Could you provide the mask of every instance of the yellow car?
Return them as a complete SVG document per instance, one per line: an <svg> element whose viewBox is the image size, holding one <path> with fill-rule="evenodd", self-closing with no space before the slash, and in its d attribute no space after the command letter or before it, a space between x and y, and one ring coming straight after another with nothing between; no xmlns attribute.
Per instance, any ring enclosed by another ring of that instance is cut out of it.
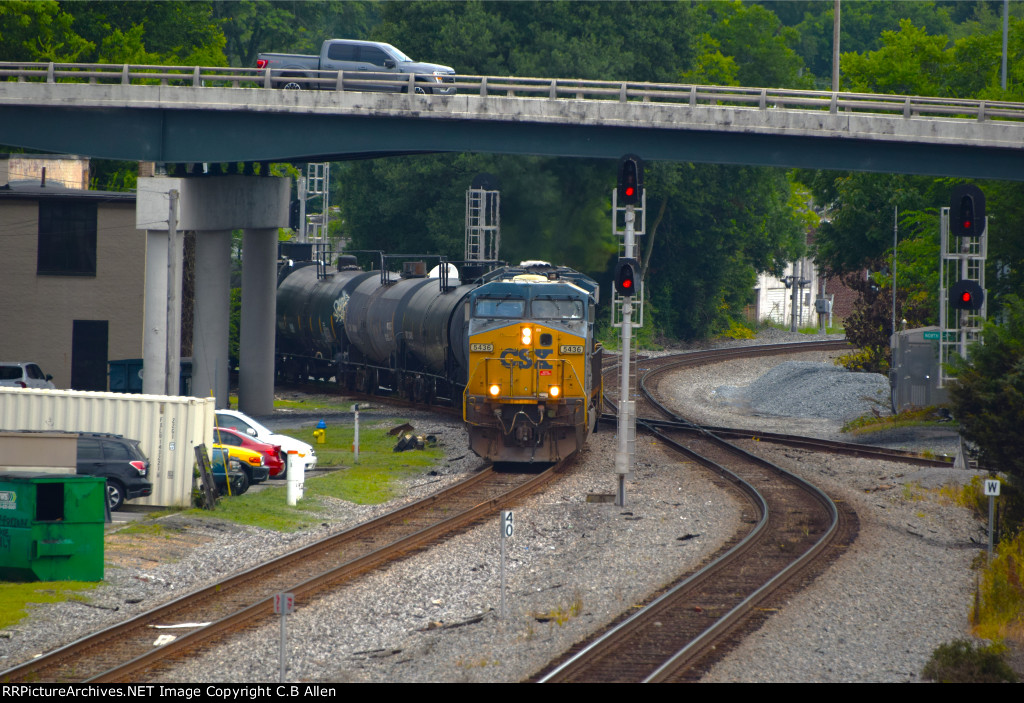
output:
<svg viewBox="0 0 1024 703"><path fill-rule="evenodd" d="M269 468L265 463L264 456L259 452L230 444L235 439L226 433L219 433L218 428L214 428L214 448L226 450L231 458L237 459L243 467L247 476L249 484L259 483L269 478Z"/></svg>

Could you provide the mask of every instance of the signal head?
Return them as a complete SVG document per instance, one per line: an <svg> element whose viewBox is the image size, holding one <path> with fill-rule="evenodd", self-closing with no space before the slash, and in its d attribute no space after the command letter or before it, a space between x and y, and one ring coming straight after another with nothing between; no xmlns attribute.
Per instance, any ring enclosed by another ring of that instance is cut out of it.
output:
<svg viewBox="0 0 1024 703"><path fill-rule="evenodd" d="M985 199L982 192L978 187L971 184L962 184L953 189L951 198L950 209L950 228L953 235L960 237L977 237L983 234L985 227Z"/></svg>
<svg viewBox="0 0 1024 703"><path fill-rule="evenodd" d="M983 306L985 296L984 291L976 281L968 280L960 280L949 289L949 304L953 309L970 310L978 310Z"/></svg>
<svg viewBox="0 0 1024 703"><path fill-rule="evenodd" d="M643 181L643 162L637 155L627 154L620 159L618 173L617 193L620 204L627 205L636 205L642 203Z"/></svg>
<svg viewBox="0 0 1024 703"><path fill-rule="evenodd" d="M623 296L635 296L639 287L640 279L640 268L639 263L636 259L630 258L620 258L616 265L614 277L614 283L616 291Z"/></svg>

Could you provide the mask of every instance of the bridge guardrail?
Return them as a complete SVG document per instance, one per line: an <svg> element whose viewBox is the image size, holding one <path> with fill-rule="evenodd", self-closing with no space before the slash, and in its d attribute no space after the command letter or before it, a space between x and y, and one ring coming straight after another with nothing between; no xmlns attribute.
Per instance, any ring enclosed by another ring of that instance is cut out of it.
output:
<svg viewBox="0 0 1024 703"><path fill-rule="evenodd" d="M938 117L977 120L1003 120L1024 121L1024 103L955 99L934 97L739 87L577 79L451 75L459 95L548 99L604 100L697 106L747 107L764 110L776 108L813 110L837 114L842 113L901 114L905 117ZM152 84L193 87L274 88L297 79L285 75L287 71L253 68L29 62L0 62L0 81L140 85ZM310 71L299 82L334 91L360 90L380 86L382 81L393 83L404 92L415 93L418 88L439 86L432 76L410 76L396 80L393 73Z"/></svg>

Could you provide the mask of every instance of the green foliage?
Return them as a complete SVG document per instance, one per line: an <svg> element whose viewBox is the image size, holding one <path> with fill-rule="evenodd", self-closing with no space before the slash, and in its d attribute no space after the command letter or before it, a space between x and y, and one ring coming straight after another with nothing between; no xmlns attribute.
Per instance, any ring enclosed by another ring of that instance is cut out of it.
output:
<svg viewBox="0 0 1024 703"><path fill-rule="evenodd" d="M432 448L396 453L392 451L397 438L387 436L387 427L362 426L360 434L360 463L354 465L352 447L354 432L352 425L329 424L326 430L326 443L317 445L312 428L287 430L282 433L313 444L316 448L319 467L342 467L323 476L307 478L304 485L304 497L295 507L286 504L286 487L272 483L262 490L220 500L213 511L196 509L192 514L220 518L239 523L280 531L294 531L320 521L318 514L326 499L343 500L359 504L379 504L398 497L401 492L400 480L427 472L444 455L440 448Z"/></svg>
<svg viewBox="0 0 1024 703"><path fill-rule="evenodd" d="M13 625L26 617L32 604L61 602L71 599L85 600L81 592L96 588L99 584L95 582L55 581L56 582L0 583L0 631Z"/></svg>
<svg viewBox="0 0 1024 703"><path fill-rule="evenodd" d="M1024 635L1024 533L1019 533L1013 537L1002 540L996 545L992 561L983 569L978 589L974 611L971 618L974 634L989 639L1013 638L1019 642Z"/></svg>
<svg viewBox="0 0 1024 703"><path fill-rule="evenodd" d="M784 27L775 14L764 5L729 2L704 3L700 6L711 25L708 37L702 41L704 51L714 51L706 59L697 58L702 67L727 71L734 66L736 85L764 87L813 88L813 81L810 75L803 72L804 62L792 47L798 42L799 33L791 27ZM731 62L724 61L725 57L731 58Z"/></svg>
<svg viewBox="0 0 1024 703"><path fill-rule="evenodd" d="M883 348L876 345L869 345L857 351L840 356L835 360L835 364L852 371L875 373L885 373L888 369L890 364L888 356Z"/></svg>
<svg viewBox="0 0 1024 703"><path fill-rule="evenodd" d="M923 408L911 408L900 412L894 415L884 415L877 413L869 413L861 416L844 424L840 431L845 433L862 434L898 428L910 427L934 426L940 423L948 423L948 419L937 406Z"/></svg>
<svg viewBox="0 0 1024 703"><path fill-rule="evenodd" d="M95 48L95 44L77 34L73 28L73 18L59 3L52 1L20 0L7 0L0 4L0 61L44 61L67 62L87 60L89 52Z"/></svg>
<svg viewBox="0 0 1024 703"><path fill-rule="evenodd" d="M756 333L748 326L733 319L730 322L728 329L719 336L730 339L752 339L756 337Z"/></svg>
<svg viewBox="0 0 1024 703"><path fill-rule="evenodd" d="M1001 323L990 320L984 327L984 343L970 346L968 360L957 358L948 366L949 373L957 379L951 390L951 403L955 417L960 421L963 436L977 446L982 464L1008 473L1018 486L1024 479L1024 443L1020 430L1024 425L1024 302L1015 296L1007 296L1003 310L1005 321Z"/></svg>
<svg viewBox="0 0 1024 703"><path fill-rule="evenodd" d="M846 51L864 52L879 49L883 32L897 30L902 19L910 19L916 26L926 27L934 34L949 34L957 23L967 18L957 13L959 6L977 6L985 3L940 3L927 1L893 2L889 0L847 1L841 5L841 28L840 47ZM812 1L808 2L773 2L770 6L783 23L794 28L798 36L794 47L817 80L816 87L827 90L831 86L833 27L833 2ZM848 90L847 85L841 84L841 90Z"/></svg>
<svg viewBox="0 0 1024 703"><path fill-rule="evenodd" d="M957 640L940 646L934 652L922 672L922 678L942 683L999 683L1006 682L1015 683L1018 678L1004 658L1005 646L995 643L986 645L974 643L968 640Z"/></svg>
<svg viewBox="0 0 1024 703"><path fill-rule="evenodd" d="M855 52L843 53L840 62L843 79L843 89L855 92L873 92L918 95L941 95L944 91L943 80L949 70L952 56L946 52L947 38L943 36L929 36L924 28L915 27L910 19L900 20L900 31L882 31L882 47L877 50L861 54Z"/></svg>

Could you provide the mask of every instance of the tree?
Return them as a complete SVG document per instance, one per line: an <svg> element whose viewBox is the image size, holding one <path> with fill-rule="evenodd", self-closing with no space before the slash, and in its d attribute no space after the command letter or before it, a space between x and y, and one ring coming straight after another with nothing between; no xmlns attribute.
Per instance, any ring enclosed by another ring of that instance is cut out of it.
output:
<svg viewBox="0 0 1024 703"><path fill-rule="evenodd" d="M55 1L10 0L0 3L0 61L42 61L69 62L79 60L95 48L95 44L79 35L73 28L73 18Z"/></svg>
<svg viewBox="0 0 1024 703"><path fill-rule="evenodd" d="M970 347L968 359L955 358L947 370L957 380L951 388L951 402L954 414L960 424L962 436L977 446L981 464L1009 473L1013 482L1019 486L1024 478L1024 437L1019 430L1024 424L1024 303L1017 296L1008 296L1004 301L1004 320L1001 324L990 320L984 327L984 344L974 344Z"/></svg>
<svg viewBox="0 0 1024 703"><path fill-rule="evenodd" d="M770 10L760 5L730 2L726 3L710 3L702 6L712 24L708 34L716 51L720 48L721 55L733 58L737 69L736 80L742 86L805 88L813 87L813 78L804 72L804 62L792 47L799 40L796 29L783 26L776 15Z"/></svg>

